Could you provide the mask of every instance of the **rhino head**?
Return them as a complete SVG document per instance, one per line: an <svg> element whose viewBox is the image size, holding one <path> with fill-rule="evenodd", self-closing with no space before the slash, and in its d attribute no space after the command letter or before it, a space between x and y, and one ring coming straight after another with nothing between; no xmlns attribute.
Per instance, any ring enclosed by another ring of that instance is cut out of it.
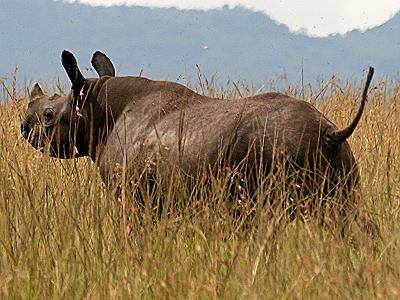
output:
<svg viewBox="0 0 400 300"><path fill-rule="evenodd" d="M56 94L49 96L44 93L38 83L35 84L30 92L30 96L27 110L21 124L21 135L30 142L32 146L44 152L46 148L49 152L50 156L61 158L70 158L87 155L86 151L80 151L84 153L77 153L76 148L84 149L78 145L85 139L84 134L85 129L84 122L80 121L82 117L81 110L84 104L80 96L83 88L89 87L99 79L85 79L79 69L75 57L68 51L64 50L62 54L62 63L72 84L71 92L63 96ZM115 76L115 70L112 63L106 55L98 51L93 54L92 65L100 77L107 76Z"/></svg>

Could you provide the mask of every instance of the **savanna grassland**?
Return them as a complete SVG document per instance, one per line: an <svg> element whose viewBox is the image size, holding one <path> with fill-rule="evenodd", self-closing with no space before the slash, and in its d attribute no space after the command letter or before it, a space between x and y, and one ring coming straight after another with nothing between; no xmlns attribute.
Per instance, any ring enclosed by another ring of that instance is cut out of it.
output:
<svg viewBox="0 0 400 300"><path fill-rule="evenodd" d="M61 160L50 158L35 150L20 135L20 117L26 106L27 97L25 89L17 90L14 79L2 80L0 117L0 299L65 299L78 298L101 299L371 299L398 299L400 295L400 145L400 80L375 79L370 90L368 104L360 123L349 141L359 164L361 179L359 214L379 225L380 233L372 236L357 228L343 237L332 229L322 226L315 219L290 221L281 214L265 214L265 207L258 207L252 217L242 222L236 219L226 204L228 172L213 178L212 183L191 194L185 189L180 178L174 178L166 191L149 191L149 197L160 199L172 207L169 212L153 213L149 207L139 210L132 203L132 196L124 193L118 198L103 186L97 168L89 159ZM312 102L340 128L347 126L354 116L361 98L363 78L347 82L334 78L317 88L306 85L298 87L287 83L283 92ZM237 83L219 87L200 76L196 89L210 96L237 97L256 93L258 87ZM278 182L269 189L274 189L278 201L285 198L285 182ZM265 90L273 89L277 82L271 82ZM55 84L50 84L49 90L54 90Z"/></svg>

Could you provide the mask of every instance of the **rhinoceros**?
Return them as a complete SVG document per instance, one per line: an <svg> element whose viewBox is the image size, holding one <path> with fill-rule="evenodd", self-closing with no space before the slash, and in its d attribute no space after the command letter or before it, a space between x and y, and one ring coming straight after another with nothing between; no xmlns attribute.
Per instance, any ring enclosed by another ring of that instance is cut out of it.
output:
<svg viewBox="0 0 400 300"><path fill-rule="evenodd" d="M167 81L157 81L134 76L115 77L115 70L109 58L99 51L93 55L92 63L100 78L84 78L72 53L64 50L62 54L62 64L72 84L70 93L64 96L57 95L49 96L45 95L39 85L35 84L30 93L30 101L21 128L22 135L36 148L43 149L48 144L50 155L59 158L73 158L88 155L99 168L102 179L108 184L115 178L116 166L126 166L126 170L149 168L154 170L164 161L168 160L171 167L178 167L186 175L195 179L212 170L222 161L225 165L234 168L246 162L246 167L239 169L248 175L257 172L266 175L276 170L275 160L279 157L291 163L291 168L296 172L306 172L300 184L306 186L324 185L323 192L326 197L333 194L338 185L343 186L347 198L356 189L359 181L359 173L355 159L347 141L357 126L362 115L374 69L370 67L360 105L354 118L348 127L339 129L311 104L280 93L271 92L239 99L220 99L204 96L178 83ZM323 179L315 180L319 176Z"/></svg>

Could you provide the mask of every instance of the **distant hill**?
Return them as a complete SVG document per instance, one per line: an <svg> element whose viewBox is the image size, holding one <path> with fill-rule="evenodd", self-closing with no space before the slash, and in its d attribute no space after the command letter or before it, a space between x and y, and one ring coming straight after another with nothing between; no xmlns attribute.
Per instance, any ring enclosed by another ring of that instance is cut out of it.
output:
<svg viewBox="0 0 400 300"><path fill-rule="evenodd" d="M299 80L303 65L305 80L314 82L320 78L326 78L334 73L347 78L354 76L359 77L363 69L370 64L375 66L379 75L395 76L400 70L400 14L395 15L392 19L383 25L364 32L353 31L344 36L336 35L325 38L313 38L300 34L291 33L286 26L278 24L264 14L237 7L233 9L225 8L207 11L145 8L141 7L94 7L49 0L0 0L0 75L11 73L17 63L20 67L20 78L30 80L50 80L57 76L66 81L65 75L60 63L60 54L63 49L68 49L75 53L82 68L89 66L91 54L96 50L101 50L108 54L115 64L119 74L138 74L143 67L145 76L153 78L169 78L174 80L181 74L194 75L194 65L199 64L203 72L209 75L216 73L220 79L244 80L261 83L278 75L286 74L290 80Z"/></svg>

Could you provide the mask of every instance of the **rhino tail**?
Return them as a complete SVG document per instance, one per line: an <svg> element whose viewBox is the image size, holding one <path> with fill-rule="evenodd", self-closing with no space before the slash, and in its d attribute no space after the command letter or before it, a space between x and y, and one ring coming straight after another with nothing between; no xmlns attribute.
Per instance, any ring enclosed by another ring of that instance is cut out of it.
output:
<svg viewBox="0 0 400 300"><path fill-rule="evenodd" d="M374 73L374 68L369 66L369 70L363 92L362 97L361 103L357 112L353 120L349 126L341 130L336 130L332 132L328 133L328 134L327 138L334 144L339 144L345 141L351 136L358 124L360 120L364 110L365 104L367 100L367 96L369 87Z"/></svg>

